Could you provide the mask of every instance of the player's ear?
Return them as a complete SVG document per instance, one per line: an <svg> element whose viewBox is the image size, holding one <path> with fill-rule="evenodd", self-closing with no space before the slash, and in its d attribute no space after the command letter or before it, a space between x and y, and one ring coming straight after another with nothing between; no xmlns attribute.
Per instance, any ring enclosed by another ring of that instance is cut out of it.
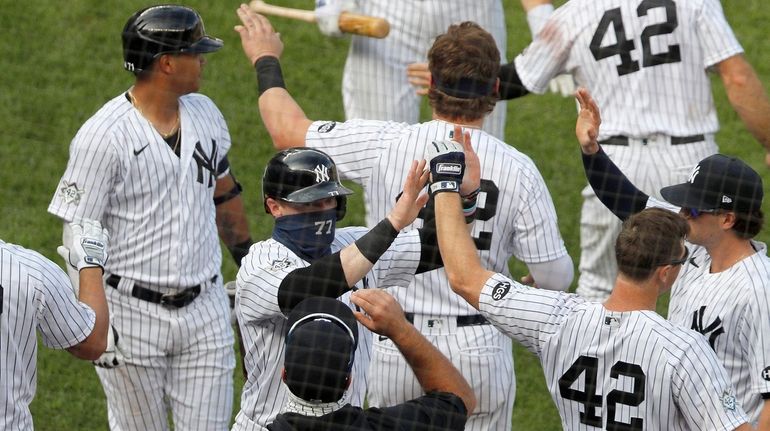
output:
<svg viewBox="0 0 770 431"><path fill-rule="evenodd" d="M734 212L720 212L716 214L720 221L720 225L723 231L727 231L731 229L735 225L737 218Z"/></svg>
<svg viewBox="0 0 770 431"><path fill-rule="evenodd" d="M265 208L271 215L277 218L283 215L281 207L278 201L272 198L268 197L264 201Z"/></svg>

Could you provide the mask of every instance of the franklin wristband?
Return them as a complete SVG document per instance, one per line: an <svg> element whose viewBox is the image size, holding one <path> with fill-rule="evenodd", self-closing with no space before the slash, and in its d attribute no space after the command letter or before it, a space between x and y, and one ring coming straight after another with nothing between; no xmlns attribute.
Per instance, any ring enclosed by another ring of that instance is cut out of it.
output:
<svg viewBox="0 0 770 431"><path fill-rule="evenodd" d="M269 89L275 87L286 88L283 78L280 64L278 58L271 56L265 56L256 61L254 66L256 71L258 84L259 94L260 96Z"/></svg>
<svg viewBox="0 0 770 431"><path fill-rule="evenodd" d="M380 222L366 234L357 240L355 244L363 256L371 263L376 263L381 256L390 246L399 233L387 218L385 218Z"/></svg>

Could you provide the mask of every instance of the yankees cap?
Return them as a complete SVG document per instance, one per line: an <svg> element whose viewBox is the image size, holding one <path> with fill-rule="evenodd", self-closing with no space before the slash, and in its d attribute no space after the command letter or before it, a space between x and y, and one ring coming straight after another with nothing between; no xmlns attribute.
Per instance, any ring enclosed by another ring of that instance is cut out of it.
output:
<svg viewBox="0 0 770 431"><path fill-rule="evenodd" d="M700 210L715 210L719 209L730 210L747 213L760 209L763 198L763 189L762 180L758 173L740 159L720 154L715 154L700 161L690 175L687 182L662 188L661 193L664 199L675 205Z"/></svg>
<svg viewBox="0 0 770 431"><path fill-rule="evenodd" d="M291 311L288 317L284 366L285 370L284 381L293 394L307 401L328 403L339 400L348 386L348 376L352 367L358 340L358 328L356 319L349 307L336 299L323 297L312 297L302 301Z"/></svg>

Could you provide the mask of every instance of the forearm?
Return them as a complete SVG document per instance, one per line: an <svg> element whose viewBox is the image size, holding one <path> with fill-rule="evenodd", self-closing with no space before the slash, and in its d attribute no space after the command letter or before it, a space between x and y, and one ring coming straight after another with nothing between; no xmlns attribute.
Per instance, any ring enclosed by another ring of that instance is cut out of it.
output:
<svg viewBox="0 0 770 431"><path fill-rule="evenodd" d="M106 300L102 278L103 273L101 268L95 267L93 268L85 268L80 271L79 278L79 293L78 297L79 301L89 306L95 313L95 321L93 329L87 338L77 345L67 350L75 356L81 359L91 360L95 360L103 353L107 346L107 332L109 329L109 315L108 306Z"/></svg>
<svg viewBox="0 0 770 431"><path fill-rule="evenodd" d="M229 249L236 245L243 243L251 239L250 232L247 218L246 217L242 197L238 196L216 206L216 221L219 237Z"/></svg>
<svg viewBox="0 0 770 431"><path fill-rule="evenodd" d="M469 415L475 407L476 400L472 389L460 373L445 356L411 325L404 325L404 329L391 336L391 339L398 348L413 371L424 392L436 391L453 393L463 400Z"/></svg>
<svg viewBox="0 0 770 431"><path fill-rule="evenodd" d="M478 257L475 245L470 235L462 212L461 201L458 193L443 192L435 195L437 232L440 251L449 282L454 292L460 295L471 305L475 308L479 308L479 296L485 282L493 273L483 268Z"/></svg>
<svg viewBox="0 0 770 431"><path fill-rule="evenodd" d="M307 129L313 123L307 117L302 109L285 88L279 61L274 57L266 57L258 60L255 65L260 95L258 104L263 122L273 141L274 147L279 150L294 147L301 147L305 145L305 137Z"/></svg>
<svg viewBox="0 0 770 431"><path fill-rule="evenodd" d="M499 88L499 94L500 100L507 100L517 98L529 94L529 90L523 85L517 72L514 63L512 62L501 66L499 74L500 83Z"/></svg>
<svg viewBox="0 0 770 431"><path fill-rule="evenodd" d="M595 154L583 154L583 166L589 183L599 199L614 215L623 220L644 209L649 197L634 186L601 148Z"/></svg>
<svg viewBox="0 0 770 431"><path fill-rule="evenodd" d="M756 429L762 431L770 431L770 400L764 400L763 407L760 413L758 420Z"/></svg>
<svg viewBox="0 0 770 431"><path fill-rule="evenodd" d="M719 68L729 101L749 131L766 150L770 152L770 102L766 91L752 67L741 54L720 62Z"/></svg>

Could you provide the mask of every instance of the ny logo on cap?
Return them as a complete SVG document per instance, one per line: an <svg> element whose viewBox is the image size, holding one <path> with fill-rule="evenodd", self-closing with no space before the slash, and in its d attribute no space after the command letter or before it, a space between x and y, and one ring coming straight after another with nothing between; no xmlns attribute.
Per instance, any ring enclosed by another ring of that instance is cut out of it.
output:
<svg viewBox="0 0 770 431"><path fill-rule="evenodd" d="M314 172L316 175L316 182L318 183L322 182L329 181L330 177L329 176L328 167L326 166L321 165L317 165L314 170Z"/></svg>
<svg viewBox="0 0 770 431"><path fill-rule="evenodd" d="M693 170L690 175L687 181L690 183L694 183L695 179L698 174L700 169L700 165L697 165Z"/></svg>

